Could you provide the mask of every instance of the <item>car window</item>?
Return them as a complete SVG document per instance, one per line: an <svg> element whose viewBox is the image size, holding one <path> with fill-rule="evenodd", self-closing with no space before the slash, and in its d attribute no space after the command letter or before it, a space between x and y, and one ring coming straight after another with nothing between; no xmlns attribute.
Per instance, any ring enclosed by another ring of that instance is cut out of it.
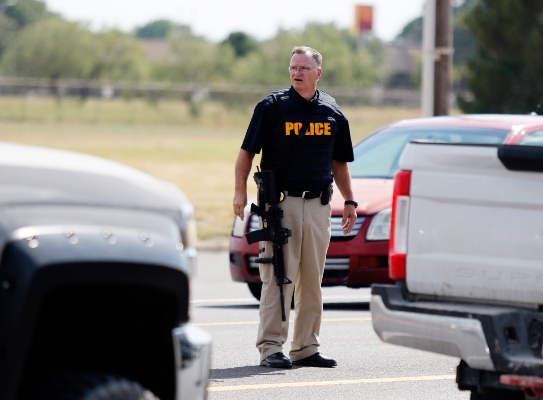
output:
<svg viewBox="0 0 543 400"><path fill-rule="evenodd" d="M359 143L354 149L355 161L349 164L350 171L353 178L381 178L392 179L398 168L398 161L405 145L412 140L425 140L434 142L457 143L472 143L495 144L502 143L509 132L508 130L472 128L446 127L390 127L377 132Z"/></svg>
<svg viewBox="0 0 543 400"><path fill-rule="evenodd" d="M519 142L520 145L543 146L543 131L535 131L530 134L523 137Z"/></svg>

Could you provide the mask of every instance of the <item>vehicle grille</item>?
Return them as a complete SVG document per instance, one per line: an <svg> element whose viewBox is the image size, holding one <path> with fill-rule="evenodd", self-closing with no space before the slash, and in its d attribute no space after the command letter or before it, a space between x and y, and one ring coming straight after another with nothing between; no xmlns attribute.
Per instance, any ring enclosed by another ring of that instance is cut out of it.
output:
<svg viewBox="0 0 543 400"><path fill-rule="evenodd" d="M362 216L358 216L353 229L348 235L343 235L341 223L342 219L342 216L332 216L331 221L331 239L347 239L352 238L356 236L361 226L365 219L366 218ZM250 232L254 231L259 229L258 220L258 216L255 214L251 214L250 218L249 229Z"/></svg>
<svg viewBox="0 0 543 400"><path fill-rule="evenodd" d="M327 257L325 263L325 271L347 271L348 273L349 267L349 257ZM255 256L248 256L247 258L248 262L248 266L251 273L258 274L259 264L255 260L259 257Z"/></svg>
<svg viewBox="0 0 543 400"><path fill-rule="evenodd" d="M340 239L351 238L357 235L358 231L359 231L361 226L365 219L366 218L362 216L358 216L353 229L348 235L344 235L342 229L342 216L332 216L331 221L331 235L332 239Z"/></svg>

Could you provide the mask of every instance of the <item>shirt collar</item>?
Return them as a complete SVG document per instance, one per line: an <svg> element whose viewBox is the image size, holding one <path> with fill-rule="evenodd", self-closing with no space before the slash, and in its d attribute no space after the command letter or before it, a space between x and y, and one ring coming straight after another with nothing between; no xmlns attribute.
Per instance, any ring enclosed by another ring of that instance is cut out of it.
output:
<svg viewBox="0 0 543 400"><path fill-rule="evenodd" d="M308 101L304 98L291 86L289 90L289 95L290 95L296 98L304 104L312 104L316 102L319 98L319 90L317 89L313 97L310 101Z"/></svg>

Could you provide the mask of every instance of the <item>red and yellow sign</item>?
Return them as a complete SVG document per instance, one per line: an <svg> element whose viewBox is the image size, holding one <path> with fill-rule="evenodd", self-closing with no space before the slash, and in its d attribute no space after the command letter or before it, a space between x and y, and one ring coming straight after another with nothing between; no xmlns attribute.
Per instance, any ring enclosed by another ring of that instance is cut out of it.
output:
<svg viewBox="0 0 543 400"><path fill-rule="evenodd" d="M364 5L355 5L355 24L354 28L356 33L368 33L372 31L373 17L373 7Z"/></svg>

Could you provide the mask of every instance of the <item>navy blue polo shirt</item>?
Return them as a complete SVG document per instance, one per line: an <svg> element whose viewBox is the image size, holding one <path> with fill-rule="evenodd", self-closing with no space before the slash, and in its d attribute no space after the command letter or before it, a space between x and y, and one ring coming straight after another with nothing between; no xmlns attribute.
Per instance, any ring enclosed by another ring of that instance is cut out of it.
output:
<svg viewBox="0 0 543 400"><path fill-rule="evenodd" d="M255 109L241 148L249 152L259 154L262 150L261 170L275 169L276 179L281 190L321 190L332 181L331 166L332 160L350 162L354 160L352 144L348 121L333 98L318 89L314 98L309 102L291 88L274 92L258 103ZM305 135L300 135L304 123L306 127Z"/></svg>

